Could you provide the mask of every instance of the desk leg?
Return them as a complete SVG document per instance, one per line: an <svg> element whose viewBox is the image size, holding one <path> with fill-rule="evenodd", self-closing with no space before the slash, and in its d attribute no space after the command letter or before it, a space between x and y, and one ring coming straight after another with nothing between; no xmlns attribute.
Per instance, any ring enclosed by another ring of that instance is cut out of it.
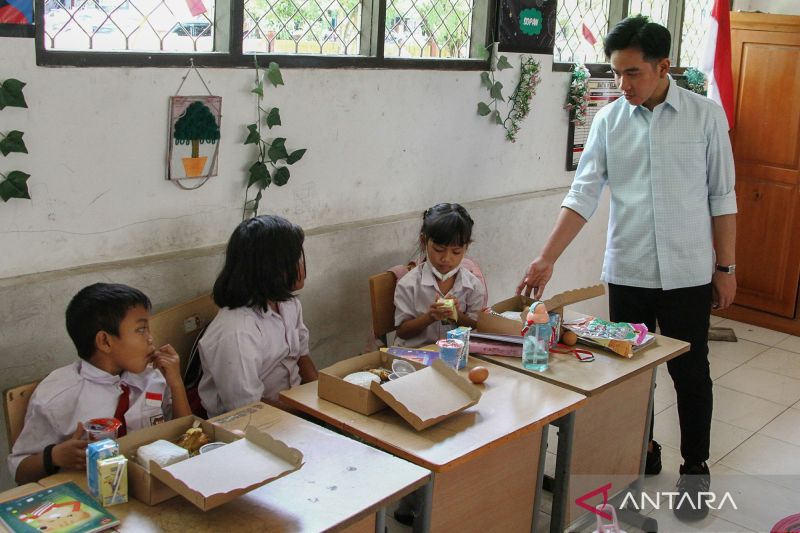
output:
<svg viewBox="0 0 800 533"><path fill-rule="evenodd" d="M544 425L541 432L541 437L539 449L539 462L536 480L536 485L533 504L533 511L531 527L531 533L536 533L538 526L540 515L540 508L541 496L543 485L548 436L548 425Z"/></svg>
<svg viewBox="0 0 800 533"><path fill-rule="evenodd" d="M654 402L654 395L656 383L657 367L652 369L650 392L646 417L645 430L640 465L640 475L638 479L628 487L628 491L633 490L639 493L643 490L643 480L645 469L650 426L653 414ZM619 520L650 533L657 533L658 524L656 519L642 515L638 510L621 509L617 503Z"/></svg>
<svg viewBox="0 0 800 533"><path fill-rule="evenodd" d="M417 490L420 491L422 503L419 516L413 521L413 533L427 533L430 531L432 510L433 488L436 474L432 473L430 479L423 487Z"/></svg>
<svg viewBox="0 0 800 533"><path fill-rule="evenodd" d="M552 423L559 428L557 454L553 486L553 496L550 533L560 533L564 532L567 509L569 503L568 498L570 465L571 461L575 413L571 412Z"/></svg>
<svg viewBox="0 0 800 533"><path fill-rule="evenodd" d="M381 507L376 513L375 526L375 533L386 533L386 529L385 516L386 508Z"/></svg>

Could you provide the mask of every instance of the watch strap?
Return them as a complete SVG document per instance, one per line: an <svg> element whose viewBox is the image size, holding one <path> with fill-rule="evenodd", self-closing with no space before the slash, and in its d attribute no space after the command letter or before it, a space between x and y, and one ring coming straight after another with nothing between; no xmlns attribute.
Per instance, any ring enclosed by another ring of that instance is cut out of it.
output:
<svg viewBox="0 0 800 533"><path fill-rule="evenodd" d="M44 448L43 453L43 462L44 470L46 475L52 475L58 473L60 469L60 467L54 464L52 458L52 451L56 444L50 444Z"/></svg>

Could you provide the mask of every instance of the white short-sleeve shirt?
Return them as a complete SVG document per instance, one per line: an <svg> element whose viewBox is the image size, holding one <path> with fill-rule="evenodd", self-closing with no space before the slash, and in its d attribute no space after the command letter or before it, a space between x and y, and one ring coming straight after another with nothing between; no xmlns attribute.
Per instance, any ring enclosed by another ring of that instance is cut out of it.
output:
<svg viewBox="0 0 800 533"><path fill-rule="evenodd" d="M436 300L445 296L439 289L429 263L425 261L410 271L397 282L394 295L395 313L395 325L399 327L403 322L420 316L425 313ZM481 281L462 264L459 268L453 287L449 293L458 299L458 313L466 315L475 320L483 307L484 295L484 287ZM456 326L436 321L418 335L407 339L396 337L395 344L401 346L418 347L433 343L446 336L446 332Z"/></svg>
<svg viewBox="0 0 800 533"><path fill-rule="evenodd" d="M10 472L14 477L20 462L28 456L39 453L49 444L58 444L72 437L78 422L84 423L90 419L113 417L122 391L120 383L128 384L130 406L125 415L125 421L128 432L153 425L171 417L171 394L163 376L159 371L149 368L139 374L124 372L120 375L111 375L82 359L52 372L37 386L28 404L23 430L16 441L7 460Z"/></svg>
<svg viewBox="0 0 800 533"><path fill-rule="evenodd" d="M209 416L215 416L262 399L277 400L279 392L301 384L298 363L298 358L309 353L309 333L303 321L301 303L295 298L278 304L278 314L270 309L266 311L253 307L222 308L210 325L199 342L199 349L203 370L198 390L201 401Z"/></svg>

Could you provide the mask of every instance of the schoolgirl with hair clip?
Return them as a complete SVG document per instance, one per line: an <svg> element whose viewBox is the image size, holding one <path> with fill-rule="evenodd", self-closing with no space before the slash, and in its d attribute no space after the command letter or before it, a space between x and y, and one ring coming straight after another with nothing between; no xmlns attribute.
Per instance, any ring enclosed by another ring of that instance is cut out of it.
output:
<svg viewBox="0 0 800 533"><path fill-rule="evenodd" d="M419 246L422 262L399 280L396 286L394 298L397 333L396 345L417 347L432 343L446 336L448 330L460 326L475 327L478 314L483 306L485 291L483 283L462 264L472 239L473 220L461 205L453 203L440 203L426 210L423 215L423 221L419 236Z"/></svg>

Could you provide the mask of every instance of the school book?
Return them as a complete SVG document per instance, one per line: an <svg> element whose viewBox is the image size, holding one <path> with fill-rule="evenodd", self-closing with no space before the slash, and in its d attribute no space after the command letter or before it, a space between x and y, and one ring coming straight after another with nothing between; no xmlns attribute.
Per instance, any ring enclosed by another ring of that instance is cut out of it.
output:
<svg viewBox="0 0 800 533"><path fill-rule="evenodd" d="M66 483L43 489L35 493L6 502L0 503L0 521L11 531L17 533L30 533L46 531L48 533L89 533L108 529L120 524L120 521L106 510L95 500L73 482Z"/></svg>

